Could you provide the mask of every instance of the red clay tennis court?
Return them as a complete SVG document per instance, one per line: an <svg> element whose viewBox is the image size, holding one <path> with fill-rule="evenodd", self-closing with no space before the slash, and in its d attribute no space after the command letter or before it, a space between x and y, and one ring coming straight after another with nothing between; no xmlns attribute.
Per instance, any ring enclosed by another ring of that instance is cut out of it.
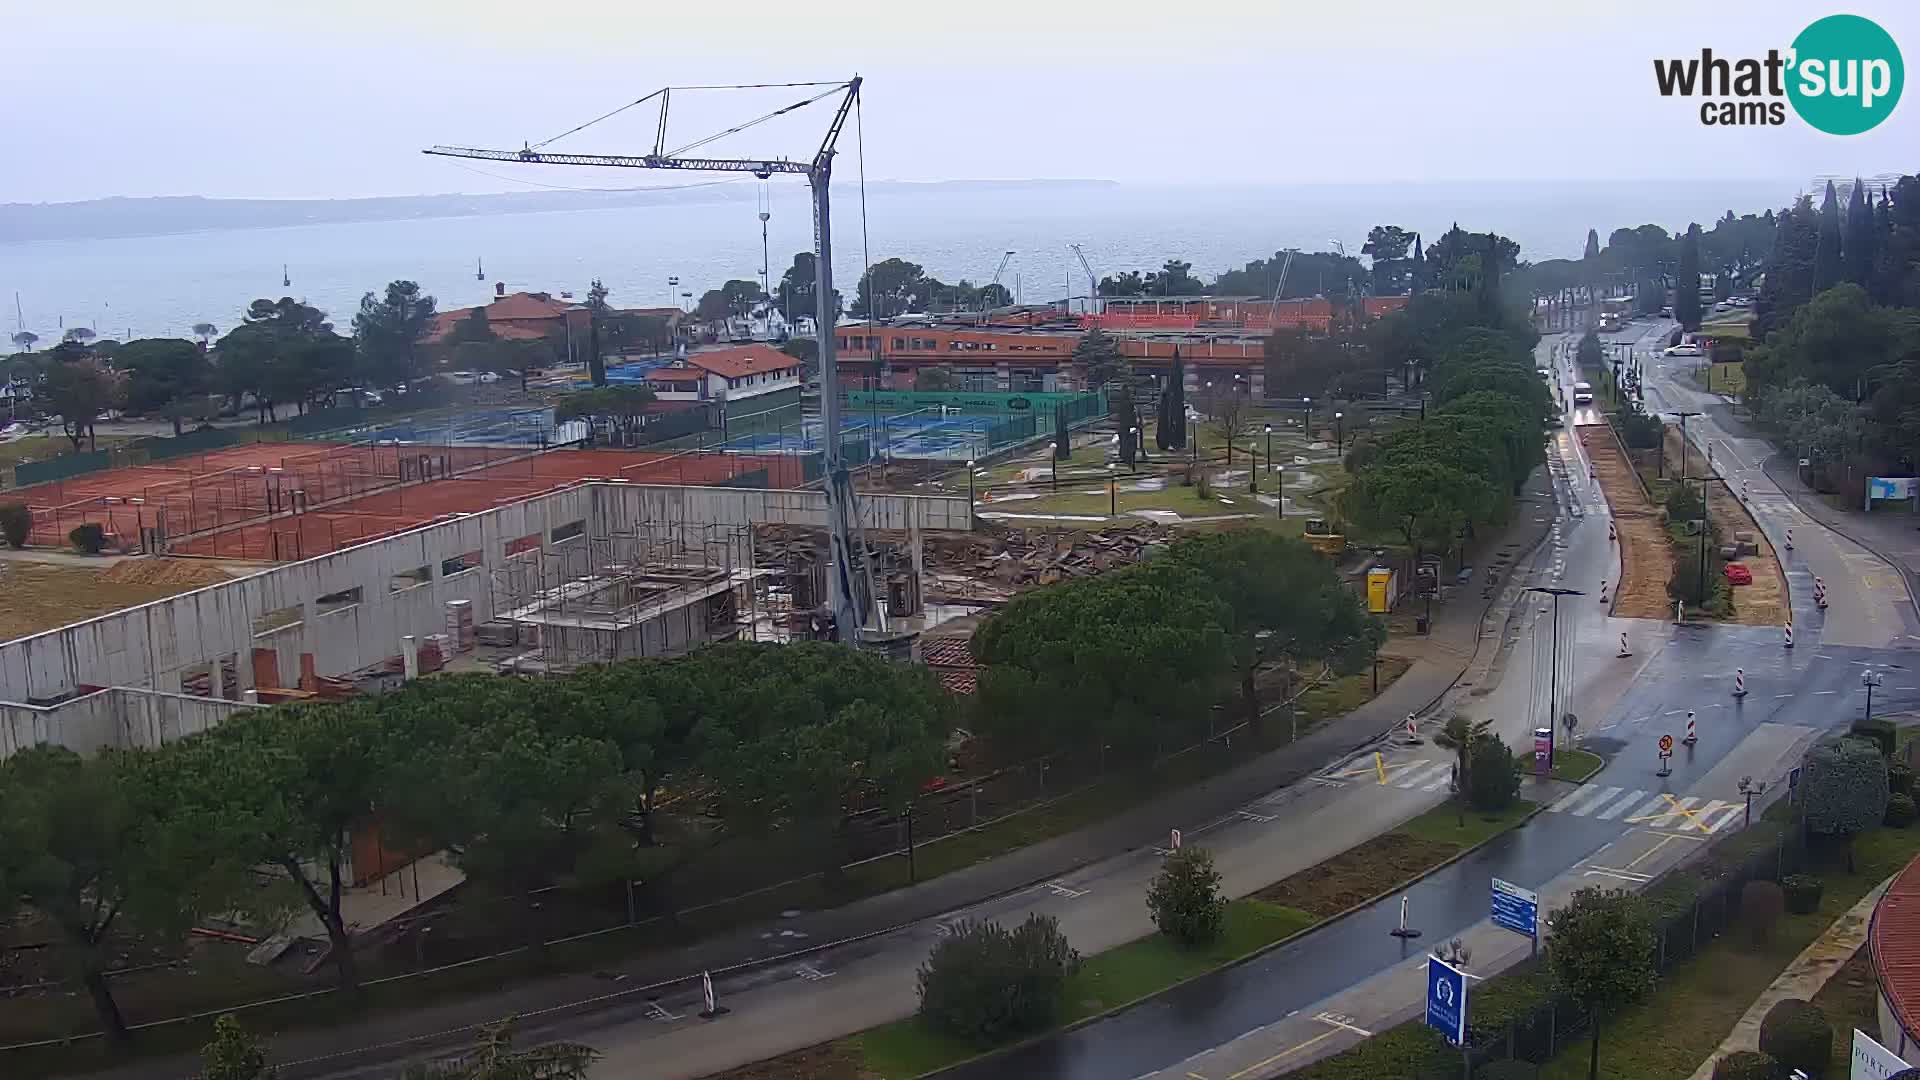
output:
<svg viewBox="0 0 1920 1080"><path fill-rule="evenodd" d="M310 558L435 521L448 515L478 512L591 479L623 479L640 484L729 484L752 487L793 488L804 485L806 458L789 455L762 455L712 451L660 452L558 449L535 453L519 450L509 459L388 480L382 490L321 505L317 498L280 509L273 518L214 530L170 545L173 553L280 561Z"/></svg>
<svg viewBox="0 0 1920 1080"><path fill-rule="evenodd" d="M33 513L32 545L64 546L71 528L87 522L101 524L113 546L141 546L148 529L171 537L189 537L268 517L272 514L348 501L361 494L465 472L529 453L523 448L461 446L435 447L281 443L258 443L176 458L162 465L141 465L112 469L18 489Z"/></svg>

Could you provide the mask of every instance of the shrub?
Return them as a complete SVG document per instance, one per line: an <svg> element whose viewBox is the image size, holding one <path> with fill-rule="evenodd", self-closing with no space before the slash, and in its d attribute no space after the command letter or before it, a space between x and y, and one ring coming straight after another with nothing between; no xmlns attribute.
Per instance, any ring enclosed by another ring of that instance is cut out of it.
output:
<svg viewBox="0 0 1920 1080"><path fill-rule="evenodd" d="M1198 848L1181 848L1167 855L1148 892L1147 903L1155 924L1162 933L1187 946L1207 944L1217 940L1223 928L1226 902L1220 891L1220 876L1208 851Z"/></svg>
<svg viewBox="0 0 1920 1080"><path fill-rule="evenodd" d="M1847 737L1818 745L1806 756L1801 794L1809 832L1847 844L1849 867L1852 859L1850 840L1853 836L1877 826L1885 819L1888 796L1887 763L1874 742L1860 738Z"/></svg>
<svg viewBox="0 0 1920 1080"><path fill-rule="evenodd" d="M1916 806L1914 798L1906 793L1890 795L1884 819L1885 825L1895 828L1904 828L1913 823L1916 817Z"/></svg>
<svg viewBox="0 0 1920 1080"><path fill-rule="evenodd" d="M1805 1000L1789 998L1777 1002L1763 1018L1759 1036L1759 1049L1777 1059L1780 1072L1790 1073L1797 1068L1817 1080L1824 1074L1832 1053L1833 1033L1824 1014L1815 1006Z"/></svg>
<svg viewBox="0 0 1920 1080"><path fill-rule="evenodd" d="M1508 809L1517 799L1520 786L1520 765L1504 742L1496 736L1484 735L1474 741L1470 758L1468 782L1468 802L1476 811L1493 812Z"/></svg>
<svg viewBox="0 0 1920 1080"><path fill-rule="evenodd" d="M99 524L88 522L77 526L69 532L68 539L78 551L88 554L98 554L104 549L106 542L104 530Z"/></svg>
<svg viewBox="0 0 1920 1080"><path fill-rule="evenodd" d="M1809 875L1797 874L1785 876L1781 882L1788 911L1797 914L1810 914L1818 909L1823 891L1823 884L1819 879Z"/></svg>
<svg viewBox="0 0 1920 1080"><path fill-rule="evenodd" d="M0 504L0 535L11 548L19 549L24 547L31 531L32 517L30 509L22 502L15 501Z"/></svg>
<svg viewBox="0 0 1920 1080"><path fill-rule="evenodd" d="M1675 522L1700 519L1703 515L1705 506L1696 489L1685 485L1675 484L1666 496L1665 505L1669 520Z"/></svg>
<svg viewBox="0 0 1920 1080"><path fill-rule="evenodd" d="M1772 881L1754 880L1747 883L1742 887L1739 910L1741 921L1745 924L1755 944L1764 944L1769 938L1774 925L1785 910L1785 899L1782 887Z"/></svg>
<svg viewBox="0 0 1920 1080"><path fill-rule="evenodd" d="M1738 1051L1716 1061L1711 1080L1773 1080L1780 1075L1779 1063L1772 1055L1757 1051Z"/></svg>
<svg viewBox="0 0 1920 1080"><path fill-rule="evenodd" d="M1472 1074L1475 1080L1537 1080L1540 1068L1531 1062L1513 1059L1506 1059L1475 1068Z"/></svg>
<svg viewBox="0 0 1920 1080"><path fill-rule="evenodd" d="M936 945L919 971L920 1017L936 1029L979 1044L989 1044L1049 1026L1058 1014L1066 980L1079 969L1080 957L1069 945L1054 918L1033 914L1012 931L988 921L962 920L952 934Z"/></svg>
<svg viewBox="0 0 1920 1080"><path fill-rule="evenodd" d="M1882 717L1855 721L1852 725L1849 734L1855 737L1869 740L1877 746L1882 757L1891 760L1895 750L1897 731L1895 723Z"/></svg>
<svg viewBox="0 0 1920 1080"><path fill-rule="evenodd" d="M1911 766L1903 762L1895 761L1889 763L1888 774L1889 795L1913 795L1914 771Z"/></svg>

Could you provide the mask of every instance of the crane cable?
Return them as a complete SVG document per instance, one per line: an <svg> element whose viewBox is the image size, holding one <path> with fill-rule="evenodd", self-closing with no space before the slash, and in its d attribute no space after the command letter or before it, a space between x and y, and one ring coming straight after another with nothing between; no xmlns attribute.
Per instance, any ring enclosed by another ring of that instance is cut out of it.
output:
<svg viewBox="0 0 1920 1080"><path fill-rule="evenodd" d="M875 317L870 251L868 244L868 228L864 166L864 127L860 96L855 94L856 132L863 255L863 277L868 289L869 320ZM879 372L876 366L875 377L875 390L879 390L878 381Z"/></svg>
<svg viewBox="0 0 1920 1080"><path fill-rule="evenodd" d="M691 151L726 137L743 131L762 123L821 101L846 87L847 83L838 83L812 97L772 111L752 120L747 121L678 148L665 155L670 158L677 158Z"/></svg>

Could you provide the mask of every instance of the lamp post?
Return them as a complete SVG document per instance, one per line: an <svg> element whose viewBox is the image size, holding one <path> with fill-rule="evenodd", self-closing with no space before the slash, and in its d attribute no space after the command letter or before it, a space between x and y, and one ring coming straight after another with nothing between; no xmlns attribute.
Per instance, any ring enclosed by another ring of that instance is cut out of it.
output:
<svg viewBox="0 0 1920 1080"><path fill-rule="evenodd" d="M970 458L966 462L969 496L969 513L971 517L975 503L975 460Z"/></svg>
<svg viewBox="0 0 1920 1080"><path fill-rule="evenodd" d="M1131 449L1131 456L1128 462L1130 474L1137 472L1137 461L1143 452L1143 444L1141 440L1141 430L1136 426L1129 426L1127 435Z"/></svg>
<svg viewBox="0 0 1920 1080"><path fill-rule="evenodd" d="M1766 787L1765 782L1755 782L1751 776L1742 776L1738 782L1737 789L1745 798L1745 827L1751 827L1751 805L1754 797L1763 793Z"/></svg>
<svg viewBox="0 0 1920 1080"><path fill-rule="evenodd" d="M1302 422L1303 435L1310 441L1312 437L1311 432L1311 419L1312 403L1310 398L1303 396L1301 400L1303 413Z"/></svg>
<svg viewBox="0 0 1920 1080"><path fill-rule="evenodd" d="M1882 684L1882 674L1878 671L1870 669L1862 672L1862 682L1866 692L1866 702L1864 719L1870 720L1872 715L1872 698L1874 688Z"/></svg>
<svg viewBox="0 0 1920 1080"><path fill-rule="evenodd" d="M1250 463L1249 494L1258 494L1258 444L1250 443L1248 451Z"/></svg>
<svg viewBox="0 0 1920 1080"><path fill-rule="evenodd" d="M1336 456L1343 456L1344 448L1343 419L1344 413L1336 410L1334 417L1336 424Z"/></svg>
<svg viewBox="0 0 1920 1080"><path fill-rule="evenodd" d="M1058 490L1058 464L1062 447L1058 441L1051 442L1052 452L1050 460L1050 471L1051 489L1056 494Z"/></svg>
<svg viewBox="0 0 1920 1080"><path fill-rule="evenodd" d="M1686 421L1690 418L1702 414L1697 411L1679 411L1674 414L1679 420L1682 439L1680 470L1680 481L1684 484L1687 478L1688 450L1688 445L1686 437ZM1664 456L1664 448L1661 455Z"/></svg>
<svg viewBox="0 0 1920 1080"><path fill-rule="evenodd" d="M1530 586L1525 591L1553 597L1550 673L1549 714L1548 720L1549 740L1548 760L1550 769L1557 749L1558 701L1558 659L1560 636L1558 630L1559 621L1558 608L1560 597L1567 595L1585 595L1582 590L1554 587Z"/></svg>
<svg viewBox="0 0 1920 1080"><path fill-rule="evenodd" d="M1110 506L1110 517L1117 517L1117 478L1112 475L1113 466L1108 464L1109 478Z"/></svg>

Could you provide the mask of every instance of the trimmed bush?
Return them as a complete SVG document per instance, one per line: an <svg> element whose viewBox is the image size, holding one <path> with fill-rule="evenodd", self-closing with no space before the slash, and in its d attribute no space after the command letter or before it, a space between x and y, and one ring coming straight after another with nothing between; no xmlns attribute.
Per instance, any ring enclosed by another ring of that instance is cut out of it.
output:
<svg viewBox="0 0 1920 1080"><path fill-rule="evenodd" d="M1916 773L1913 766L1904 761L1896 759L1889 761L1889 794L1915 794Z"/></svg>
<svg viewBox="0 0 1920 1080"><path fill-rule="evenodd" d="M1916 804L1912 796L1907 794L1895 794L1890 795L1884 821L1887 826L1895 828L1905 828L1914 822L1916 815Z"/></svg>
<svg viewBox="0 0 1920 1080"><path fill-rule="evenodd" d="M1167 854L1160 871L1151 884L1146 901L1155 924L1162 933L1185 946L1204 945L1217 940L1223 928L1226 902L1220 891L1220 876L1208 851L1200 848L1182 848Z"/></svg>
<svg viewBox="0 0 1920 1080"><path fill-rule="evenodd" d="M1747 882L1742 888L1739 911L1741 920L1755 945L1765 944L1769 939L1773 928L1785 910L1785 899L1782 887L1772 881L1755 880Z"/></svg>
<svg viewBox="0 0 1920 1080"><path fill-rule="evenodd" d="M1473 1072L1474 1080L1537 1080L1540 1071L1539 1067L1530 1062L1512 1059L1506 1059L1475 1068Z"/></svg>
<svg viewBox="0 0 1920 1080"><path fill-rule="evenodd" d="M1795 874L1784 877L1781 882L1788 911L1795 914L1810 914L1818 909L1823 892L1823 884L1817 877L1801 874Z"/></svg>
<svg viewBox="0 0 1920 1080"><path fill-rule="evenodd" d="M1833 1032L1824 1014L1815 1006L1805 1000L1789 998L1777 1002L1763 1018L1759 1036L1759 1049L1777 1059L1780 1072L1789 1073L1796 1069L1804 1071L1814 1080L1820 1080L1825 1072L1833 1050Z"/></svg>
<svg viewBox="0 0 1920 1080"><path fill-rule="evenodd" d="M977 1044L988 1045L1050 1026L1059 1014L1065 983L1079 968L1080 955L1070 947L1054 918L1033 914L1012 931L990 922L963 919L933 950L919 971L920 1017L932 1027Z"/></svg>
<svg viewBox="0 0 1920 1080"><path fill-rule="evenodd" d="M1775 1080L1781 1074L1779 1064L1775 1058L1769 1054L1757 1051L1738 1051L1716 1061L1711 1080Z"/></svg>
<svg viewBox="0 0 1920 1080"><path fill-rule="evenodd" d="M68 539L78 551L88 554L98 554L104 549L106 542L104 530L99 524L88 522L77 526L69 532Z"/></svg>
<svg viewBox="0 0 1920 1080"><path fill-rule="evenodd" d="M30 535L32 523L31 510L22 502L15 501L0 504L0 535L9 546L17 550L24 547Z"/></svg>
<svg viewBox="0 0 1920 1080"><path fill-rule="evenodd" d="M1469 763L1468 790L1468 804L1477 811L1486 812L1502 811L1512 806L1517 799L1520 786L1520 764L1502 740L1492 735L1484 735L1474 740Z"/></svg>
<svg viewBox="0 0 1920 1080"><path fill-rule="evenodd" d="M1855 721L1850 728L1850 734L1855 737L1866 739L1874 743L1883 757L1891 759L1894 753L1896 741L1896 726L1891 720L1876 718Z"/></svg>

